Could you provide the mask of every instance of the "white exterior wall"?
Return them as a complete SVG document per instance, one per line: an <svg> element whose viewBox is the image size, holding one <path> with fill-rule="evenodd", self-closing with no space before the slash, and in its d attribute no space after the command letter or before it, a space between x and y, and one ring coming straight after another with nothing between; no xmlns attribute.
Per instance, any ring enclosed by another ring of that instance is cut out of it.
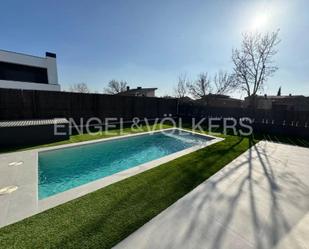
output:
<svg viewBox="0 0 309 249"><path fill-rule="evenodd" d="M38 83L30 82L12 81L6 80L0 80L0 88L22 89L29 90L39 90L56 91L60 91L60 86L58 83L57 66L56 62L56 58L46 56L46 58L34 56L18 53L8 51L0 50L0 61L5 62L23 65L44 68L48 69L47 70L48 84L42 82L42 84Z"/></svg>
<svg viewBox="0 0 309 249"><path fill-rule="evenodd" d="M60 85L56 84L44 84L29 82L11 81L4 80L0 80L0 88L17 89L30 90L34 90L53 91L59 91L61 90Z"/></svg>
<svg viewBox="0 0 309 249"><path fill-rule="evenodd" d="M57 69L56 58L50 57L46 57L46 64L48 75L48 80L49 84L58 84L58 78Z"/></svg>

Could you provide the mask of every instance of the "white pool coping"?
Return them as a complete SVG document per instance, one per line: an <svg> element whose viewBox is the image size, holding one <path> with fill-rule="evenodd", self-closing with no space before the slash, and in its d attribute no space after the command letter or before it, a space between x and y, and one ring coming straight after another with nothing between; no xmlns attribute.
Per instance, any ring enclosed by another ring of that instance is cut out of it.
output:
<svg viewBox="0 0 309 249"><path fill-rule="evenodd" d="M0 227L8 225L28 217L59 205L85 195L109 185L153 168L182 156L193 152L225 139L188 130L177 128L169 128L153 131L143 132L119 136L69 144L55 146L19 152L0 154L0 188L11 186L16 186L17 190L9 194L0 195ZM202 136L214 138L202 144L188 148L134 167L74 188L68 190L46 198L41 200L38 199L38 153L45 151L55 150L114 140L162 132L175 129ZM19 162L22 161L22 164L12 165L12 162Z"/></svg>

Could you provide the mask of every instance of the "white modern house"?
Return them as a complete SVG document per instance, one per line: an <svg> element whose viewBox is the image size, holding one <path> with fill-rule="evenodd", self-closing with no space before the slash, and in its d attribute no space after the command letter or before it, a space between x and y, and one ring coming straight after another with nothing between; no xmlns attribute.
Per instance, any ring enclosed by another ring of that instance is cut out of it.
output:
<svg viewBox="0 0 309 249"><path fill-rule="evenodd" d="M56 91L60 91L60 86L58 83L58 79L56 58L56 54L47 52L45 57L41 57L8 51L0 50L0 88L35 90Z"/></svg>

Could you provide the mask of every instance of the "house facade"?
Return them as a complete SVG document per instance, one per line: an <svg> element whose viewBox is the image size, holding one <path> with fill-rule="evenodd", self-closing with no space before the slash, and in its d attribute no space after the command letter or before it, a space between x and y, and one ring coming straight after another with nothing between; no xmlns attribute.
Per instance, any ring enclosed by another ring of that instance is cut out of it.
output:
<svg viewBox="0 0 309 249"><path fill-rule="evenodd" d="M155 97L155 90L156 92L157 88L145 88L139 87L132 89L128 86L126 91L119 93L120 95L133 96L151 97Z"/></svg>
<svg viewBox="0 0 309 249"><path fill-rule="evenodd" d="M46 53L45 57L41 57L8 51L0 50L0 88L16 89L35 90L56 91L60 91L60 86L58 83L58 79L56 58L56 54L47 52Z"/></svg>

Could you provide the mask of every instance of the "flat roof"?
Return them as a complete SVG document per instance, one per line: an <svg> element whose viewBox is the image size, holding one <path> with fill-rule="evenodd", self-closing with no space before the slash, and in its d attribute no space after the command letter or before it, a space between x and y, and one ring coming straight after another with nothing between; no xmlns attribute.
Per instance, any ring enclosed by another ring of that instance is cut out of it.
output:
<svg viewBox="0 0 309 249"><path fill-rule="evenodd" d="M20 52L11 51L2 49L0 49L0 52L11 53L12 53L24 56L28 56L38 58L45 59L43 58L50 57L56 58L56 54L51 52L45 52L45 56L47 56L45 57L34 55L32 55Z"/></svg>

